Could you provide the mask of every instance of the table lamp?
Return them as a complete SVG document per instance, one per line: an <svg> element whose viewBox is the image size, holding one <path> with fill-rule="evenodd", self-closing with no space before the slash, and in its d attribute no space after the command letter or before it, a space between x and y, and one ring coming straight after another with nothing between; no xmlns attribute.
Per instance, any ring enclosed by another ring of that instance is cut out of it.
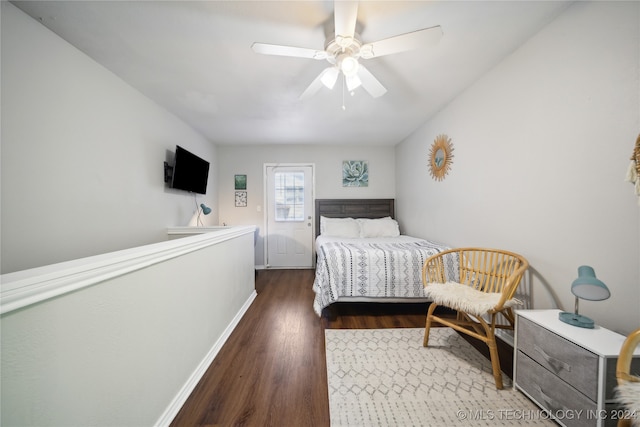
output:
<svg viewBox="0 0 640 427"><path fill-rule="evenodd" d="M578 278L574 280L571 286L571 290L575 297L575 313L563 312L559 313L559 319L568 324L579 327L592 329L594 326L594 321L591 319L578 313L579 298L592 301L599 301L604 300L610 297L610 292L606 285L596 277L594 269L589 266L580 266L578 269Z"/></svg>
<svg viewBox="0 0 640 427"><path fill-rule="evenodd" d="M200 219L200 213L202 213L205 215L207 215L211 213L211 208L210 208L203 203L200 205L201 210L198 211L197 224L198 226L202 226L203 225L201 220Z"/></svg>
<svg viewBox="0 0 640 427"><path fill-rule="evenodd" d="M199 205L202 209L202 212L206 215L210 214L211 212L211 208L210 208L203 203Z"/></svg>

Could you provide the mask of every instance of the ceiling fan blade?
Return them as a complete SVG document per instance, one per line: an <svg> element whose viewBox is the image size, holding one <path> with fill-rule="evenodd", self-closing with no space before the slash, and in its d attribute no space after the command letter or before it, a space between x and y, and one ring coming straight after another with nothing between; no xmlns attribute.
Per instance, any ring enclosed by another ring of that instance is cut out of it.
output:
<svg viewBox="0 0 640 427"><path fill-rule="evenodd" d="M379 97L383 95L387 92L386 88L361 64L360 64L358 72L358 77L359 77L363 87L371 96L375 98Z"/></svg>
<svg viewBox="0 0 640 427"><path fill-rule="evenodd" d="M331 89L334 86L338 76L338 71L336 67L328 67L321 72L312 82L307 88L300 96L299 99L302 100L306 99L310 97L320 90L324 86L325 86Z"/></svg>
<svg viewBox="0 0 640 427"><path fill-rule="evenodd" d="M334 11L335 33L336 39L343 38L348 38L352 39L354 37L358 10L358 1L353 1L335 0L334 5Z"/></svg>
<svg viewBox="0 0 640 427"><path fill-rule="evenodd" d="M319 60L327 58L327 52L313 49L270 44L259 43L255 42L251 47L253 51L260 54L273 55L296 57L304 58L317 59Z"/></svg>
<svg viewBox="0 0 640 427"><path fill-rule="evenodd" d="M404 34L395 36L375 42L364 44L360 50L360 56L365 59L373 58L415 49L422 47L434 45L439 42L443 34L442 30L440 26L436 26Z"/></svg>

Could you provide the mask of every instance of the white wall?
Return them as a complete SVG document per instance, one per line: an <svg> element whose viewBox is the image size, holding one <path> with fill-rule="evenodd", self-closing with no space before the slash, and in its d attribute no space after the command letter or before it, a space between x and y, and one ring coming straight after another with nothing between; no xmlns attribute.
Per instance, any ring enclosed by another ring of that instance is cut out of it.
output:
<svg viewBox="0 0 640 427"><path fill-rule="evenodd" d="M580 311L594 318L598 324L626 333L640 326L640 211L632 186L624 178L634 143L640 131L640 8L639 2L576 2L565 12L471 87L396 148L398 216L406 231L457 246L476 245L509 249L523 254L531 263L534 304L537 308L559 307L566 310L574 309L570 285L582 263L593 266L598 276L610 287L613 296L605 302L582 302ZM429 175L427 157L431 143L441 132L451 137L454 148L453 167L444 181L436 182Z"/></svg>
<svg viewBox="0 0 640 427"><path fill-rule="evenodd" d="M65 263L3 276L1 387L2 426L110 426L133 427L169 424L254 298L253 228L209 233ZM24 304L9 312L5 303L5 287L20 283L25 275L34 289L24 289ZM45 291L43 302L33 298L40 293L65 281L82 288L62 295Z"/></svg>
<svg viewBox="0 0 640 427"><path fill-rule="evenodd" d="M394 147L359 146L337 145L332 146L304 145L228 146L222 145L218 147L219 165L218 189L219 201L219 220L229 225L256 225L259 229L256 245L256 266L264 265L263 229L264 221L264 195L263 164L268 163L313 163L315 167L315 198L395 198L395 156ZM368 187L342 187L342 160L366 160L370 170ZM234 178L235 174L247 174L248 207L235 207L234 191Z"/></svg>
<svg viewBox="0 0 640 427"><path fill-rule="evenodd" d="M5 273L164 240L167 226L187 225L195 210L194 197L189 193L165 188L163 180L163 162L171 157L177 143L212 163L207 195L197 198L214 209L213 214L204 218L211 224L217 223L217 155L215 147L180 120L150 101L100 65L6 1L2 1L2 51L1 194L2 272Z"/></svg>

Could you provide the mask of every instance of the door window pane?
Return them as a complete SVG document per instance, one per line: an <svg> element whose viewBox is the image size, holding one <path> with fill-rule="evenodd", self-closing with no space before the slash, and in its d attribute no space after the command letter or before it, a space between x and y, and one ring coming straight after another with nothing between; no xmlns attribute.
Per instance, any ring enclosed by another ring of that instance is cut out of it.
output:
<svg viewBox="0 0 640 427"><path fill-rule="evenodd" d="M304 172L274 172L275 188L275 221L304 221Z"/></svg>

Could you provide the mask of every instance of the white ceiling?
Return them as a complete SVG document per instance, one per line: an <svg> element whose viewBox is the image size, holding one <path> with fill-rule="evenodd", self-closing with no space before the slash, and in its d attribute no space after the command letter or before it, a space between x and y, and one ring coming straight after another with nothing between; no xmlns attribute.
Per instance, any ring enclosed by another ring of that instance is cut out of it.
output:
<svg viewBox="0 0 640 427"><path fill-rule="evenodd" d="M343 91L340 82L331 90L324 88L311 98L300 102L299 97L309 84L329 64L317 60L255 54L251 48L253 42L288 45L322 50L325 42L324 25L332 19L333 1L13 1L16 5L160 105L180 117L216 144L348 144L395 145L441 109L462 91L522 44L567 7L567 1L360 1L358 17L362 42L366 43L440 24L444 35L437 46L366 60L366 66L389 91L375 100L361 88L345 96L343 112Z"/></svg>

